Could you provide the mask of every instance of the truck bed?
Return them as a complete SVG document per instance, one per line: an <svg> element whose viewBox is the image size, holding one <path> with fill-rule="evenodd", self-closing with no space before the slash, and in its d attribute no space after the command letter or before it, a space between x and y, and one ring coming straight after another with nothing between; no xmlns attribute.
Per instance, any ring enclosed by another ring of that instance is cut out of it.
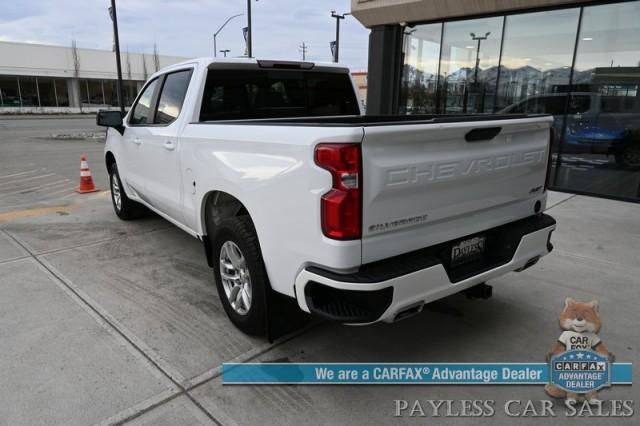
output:
<svg viewBox="0 0 640 426"><path fill-rule="evenodd" d="M478 122L542 117L548 114L458 114L428 115L379 115L349 116L311 117L289 118L276 118L260 119L213 121L202 121L203 124L281 125L294 126L342 127L365 127L399 125L452 123L471 122Z"/></svg>
<svg viewBox="0 0 640 426"><path fill-rule="evenodd" d="M239 128L261 127L265 130L285 129L288 138L295 127L299 127L300 135L318 135L314 143L325 142L323 130L345 130L344 139L334 133L326 141L351 141L353 131L361 131L362 175L362 262L367 263L438 244L528 217L544 210L546 196L544 187L548 164L551 116L542 114L453 114L448 115L378 116L345 116L259 119L205 122L201 124L235 125Z"/></svg>

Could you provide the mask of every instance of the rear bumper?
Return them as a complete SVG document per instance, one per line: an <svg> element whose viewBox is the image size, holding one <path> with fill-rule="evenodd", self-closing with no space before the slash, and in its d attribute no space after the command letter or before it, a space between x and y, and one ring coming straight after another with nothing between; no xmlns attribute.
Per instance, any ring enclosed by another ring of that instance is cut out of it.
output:
<svg viewBox="0 0 640 426"><path fill-rule="evenodd" d="M551 216L541 214L482 232L487 238L486 256L483 260L455 268L448 266L448 255L451 245L462 239L447 242L392 258L362 266L357 273L341 274L316 267L307 267L298 274L295 284L298 304L303 310L328 319L355 324L365 324L379 321L392 322L408 311L420 310L423 304L439 299L515 270L522 270L536 263L538 259L550 252L553 248L549 239L557 223Z"/></svg>

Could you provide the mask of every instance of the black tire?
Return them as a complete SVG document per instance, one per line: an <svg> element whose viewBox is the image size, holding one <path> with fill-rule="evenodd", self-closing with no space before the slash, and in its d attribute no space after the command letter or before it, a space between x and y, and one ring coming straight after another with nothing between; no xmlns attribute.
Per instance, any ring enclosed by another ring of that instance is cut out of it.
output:
<svg viewBox="0 0 640 426"><path fill-rule="evenodd" d="M620 167L624 167L625 165L624 158L622 154L623 153L615 153L614 156L616 165Z"/></svg>
<svg viewBox="0 0 640 426"><path fill-rule="evenodd" d="M640 144L634 144L626 147L623 151L621 155L621 161L624 166L635 169L640 168Z"/></svg>
<svg viewBox="0 0 640 426"><path fill-rule="evenodd" d="M233 324L243 332L250 335L263 336L266 332L266 294L270 287L256 232L250 217L246 216L241 216L222 220L216 228L215 233L212 237L212 262L214 266L214 276L220 299L225 311ZM221 263L220 256L223 246L228 242L232 242L240 250L249 273L249 277L251 300L248 310L243 314L239 313L233 306L226 293L221 274Z"/></svg>
<svg viewBox="0 0 640 426"><path fill-rule="evenodd" d="M111 198L115 213L121 220L130 220L138 218L144 215L147 210L143 205L129 199L126 194L121 180L119 175L116 163L113 163L109 172L110 180ZM116 193L119 188L120 199L120 203L117 202L117 197Z"/></svg>

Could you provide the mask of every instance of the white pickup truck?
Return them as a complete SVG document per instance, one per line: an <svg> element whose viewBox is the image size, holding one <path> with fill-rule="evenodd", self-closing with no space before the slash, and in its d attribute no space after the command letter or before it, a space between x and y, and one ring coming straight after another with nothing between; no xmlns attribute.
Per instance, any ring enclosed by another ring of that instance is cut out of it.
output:
<svg viewBox="0 0 640 426"><path fill-rule="evenodd" d="M208 264L212 267L221 301L232 322L247 334L264 334L274 299L286 296L303 311L344 323L359 324L394 321L419 312L426 303L469 288L487 290L484 281L531 266L552 250L550 239L556 221L544 213L549 161L552 117L540 115L364 116L348 69L336 65L278 61L197 59L168 67L151 76L124 118L116 111L100 111L96 123L109 127L105 150L115 212L121 219L133 219L147 208L204 242Z"/></svg>

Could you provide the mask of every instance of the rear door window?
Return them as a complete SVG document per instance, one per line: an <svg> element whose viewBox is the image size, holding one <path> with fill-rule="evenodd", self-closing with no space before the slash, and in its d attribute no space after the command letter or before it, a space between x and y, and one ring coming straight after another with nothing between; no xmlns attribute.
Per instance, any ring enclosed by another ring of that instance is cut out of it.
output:
<svg viewBox="0 0 640 426"><path fill-rule="evenodd" d="M187 70L175 72L167 74L165 79L159 99L156 113L154 123L159 124L169 124L174 121L180 113L192 74L192 70Z"/></svg>
<svg viewBox="0 0 640 426"><path fill-rule="evenodd" d="M360 113L352 84L348 74L316 71L282 70L209 70L204 91L200 119L202 121L325 116L356 115Z"/></svg>

